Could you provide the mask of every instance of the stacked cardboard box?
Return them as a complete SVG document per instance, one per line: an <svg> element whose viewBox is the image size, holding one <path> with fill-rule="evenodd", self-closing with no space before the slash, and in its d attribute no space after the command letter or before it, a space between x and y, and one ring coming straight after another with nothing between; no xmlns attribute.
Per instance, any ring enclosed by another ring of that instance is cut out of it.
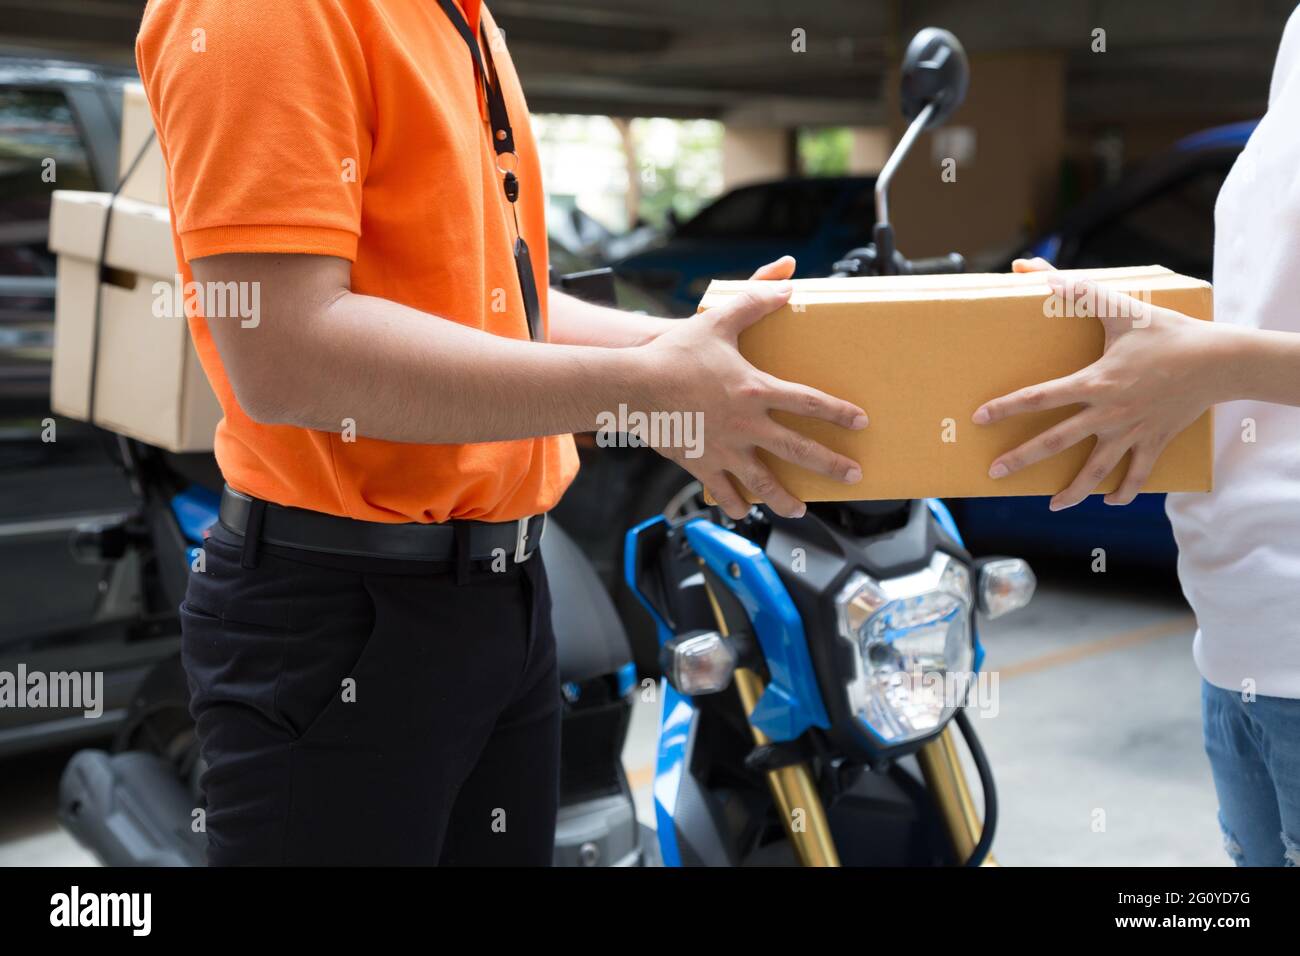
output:
<svg viewBox="0 0 1300 956"><path fill-rule="evenodd" d="M107 193L55 191L52 203L49 246L59 257L51 395L53 409L59 414L86 421L172 451L210 451L221 409L198 362L176 288L179 279L171 233L164 162L155 137L151 143L152 118L141 86L128 85L124 97L120 173L125 175L138 156L134 172L124 180L115 200Z"/></svg>

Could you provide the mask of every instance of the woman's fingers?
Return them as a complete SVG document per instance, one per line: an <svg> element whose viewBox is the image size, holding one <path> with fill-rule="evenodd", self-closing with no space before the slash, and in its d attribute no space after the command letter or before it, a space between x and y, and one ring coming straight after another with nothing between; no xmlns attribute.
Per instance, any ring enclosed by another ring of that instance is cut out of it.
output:
<svg viewBox="0 0 1300 956"><path fill-rule="evenodd" d="M1133 448L1125 477L1119 487L1104 498L1105 503L1109 505L1129 505L1141 491L1164 447L1147 444Z"/></svg>
<svg viewBox="0 0 1300 956"><path fill-rule="evenodd" d="M1080 413L1057 424L995 460L989 469L989 477L996 479L1005 477L1072 447L1095 432L1085 413Z"/></svg>
<svg viewBox="0 0 1300 956"><path fill-rule="evenodd" d="M1085 499L1117 466L1127 450L1126 446L1118 442L1099 441L1083 467L1068 487L1051 499L1049 506L1051 511L1057 511L1072 507Z"/></svg>
<svg viewBox="0 0 1300 956"><path fill-rule="evenodd" d="M1014 415L1034 411L1050 410L1072 404L1084 403L1085 399L1080 372L1068 376L1018 390L985 403L974 412L971 420L976 424L990 424Z"/></svg>
<svg viewBox="0 0 1300 956"><path fill-rule="evenodd" d="M1050 274L1046 280L1060 300L1061 314L1079 317L1093 317L1101 321L1109 336L1114 337L1132 329L1145 328L1151 324L1151 305L1141 299L1117 291L1105 284L1084 278L1070 279L1058 274Z"/></svg>

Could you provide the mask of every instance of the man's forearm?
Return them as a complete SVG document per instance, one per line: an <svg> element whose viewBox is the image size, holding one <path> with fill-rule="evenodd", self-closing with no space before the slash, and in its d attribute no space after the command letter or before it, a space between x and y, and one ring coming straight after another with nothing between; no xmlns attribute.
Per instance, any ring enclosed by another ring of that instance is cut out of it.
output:
<svg viewBox="0 0 1300 956"><path fill-rule="evenodd" d="M289 367L249 370L258 381L273 377L274 387L260 389L256 409L245 409L264 422L340 432L351 419L359 435L395 441L436 444L457 444L517 439L595 429L598 412L640 402L649 377L637 350L534 343L504 338L444 320L387 300L348 292L340 295L312 316L315 329L296 343L296 360Z"/></svg>
<svg viewBox="0 0 1300 956"><path fill-rule="evenodd" d="M550 339L554 343L620 348L647 344L677 320L653 317L592 304L552 288L548 293Z"/></svg>

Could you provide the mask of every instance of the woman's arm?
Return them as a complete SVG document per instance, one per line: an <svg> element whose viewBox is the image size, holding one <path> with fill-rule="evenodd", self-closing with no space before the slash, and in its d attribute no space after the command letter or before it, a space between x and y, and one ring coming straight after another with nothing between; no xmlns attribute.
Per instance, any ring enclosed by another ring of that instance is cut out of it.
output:
<svg viewBox="0 0 1300 956"><path fill-rule="evenodd" d="M1221 358L1225 366L1225 394L1215 402L1245 399L1300 407L1300 333L1264 330L1218 325L1223 340Z"/></svg>

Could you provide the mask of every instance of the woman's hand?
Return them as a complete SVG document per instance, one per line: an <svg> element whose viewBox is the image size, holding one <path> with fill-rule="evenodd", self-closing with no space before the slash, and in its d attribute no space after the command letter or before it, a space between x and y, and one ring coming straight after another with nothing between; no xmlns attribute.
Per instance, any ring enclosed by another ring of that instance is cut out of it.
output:
<svg viewBox="0 0 1300 956"><path fill-rule="evenodd" d="M1124 505L1134 501L1167 443L1217 401L1213 326L1169 309L1158 308L1088 280L1069 281L1053 273L1046 280L1075 310L1065 314L1088 315L1087 308L1102 322L1106 333L1103 356L1092 364L1068 376L1019 390L984 404L972 415L975 424L990 424L1021 413L1081 405L1082 410L992 462L990 477L1000 479L1095 436L1096 443L1084 466L1069 486L1050 500L1053 512L1081 503L1130 452L1128 469L1121 485L1104 499L1107 504ZM1018 273L1053 269L1043 259L1017 260L1012 268Z"/></svg>

